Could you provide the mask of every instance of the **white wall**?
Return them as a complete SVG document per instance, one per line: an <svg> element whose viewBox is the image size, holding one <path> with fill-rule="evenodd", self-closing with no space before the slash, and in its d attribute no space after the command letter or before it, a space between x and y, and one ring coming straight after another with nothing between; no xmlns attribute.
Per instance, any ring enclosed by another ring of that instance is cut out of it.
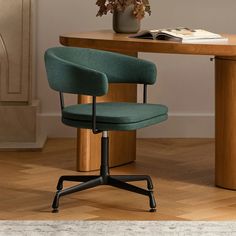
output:
<svg viewBox="0 0 236 236"><path fill-rule="evenodd" d="M158 69L158 84L149 88L149 101L166 104L169 108L169 120L163 124L148 128L139 131L139 136L144 137L214 137L214 62L210 62L209 56L195 56L179 55L157 54L147 54L141 53L140 57L156 62ZM43 53L49 47L59 45L58 40L59 35L66 32L75 32L89 30L110 29L112 21L111 14L100 18L96 18L97 7L95 5L95 1L75 0L39 0L37 3L37 50L37 62L36 95L41 101L41 119L50 136L68 136L75 135L75 129L69 128L60 124L60 112L58 94L50 90L47 84L43 61ZM147 16L142 22L142 28L160 28L181 26L185 26L195 28L203 28L207 30L219 33L236 33L236 28L234 24L236 17L235 11L236 7L236 0L230 0L225 1L219 0L201 0L197 1L189 0L180 0L176 1L168 0L150 0L152 11L152 17ZM76 101L76 97L68 96L66 100L70 103Z"/></svg>

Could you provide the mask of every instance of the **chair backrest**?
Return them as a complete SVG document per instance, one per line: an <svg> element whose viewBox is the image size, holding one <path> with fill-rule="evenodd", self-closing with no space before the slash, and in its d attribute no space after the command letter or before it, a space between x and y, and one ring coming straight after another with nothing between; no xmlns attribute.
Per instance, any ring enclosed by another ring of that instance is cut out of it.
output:
<svg viewBox="0 0 236 236"><path fill-rule="evenodd" d="M72 51L68 48L61 48L52 48L48 49L45 53L45 62L47 74L48 81L51 88L57 91L61 92L77 94L81 94L95 96L101 96L107 93L108 89L108 81L106 76L104 73L90 69L80 64L83 63L75 62L73 59L75 56Z"/></svg>
<svg viewBox="0 0 236 236"><path fill-rule="evenodd" d="M64 92L98 96L106 94L108 89L108 83L125 83L148 84L154 84L156 80L156 67L154 63L129 56L117 53L85 48L61 47L55 47L47 50L45 54L45 60L47 73L50 87L58 91Z"/></svg>

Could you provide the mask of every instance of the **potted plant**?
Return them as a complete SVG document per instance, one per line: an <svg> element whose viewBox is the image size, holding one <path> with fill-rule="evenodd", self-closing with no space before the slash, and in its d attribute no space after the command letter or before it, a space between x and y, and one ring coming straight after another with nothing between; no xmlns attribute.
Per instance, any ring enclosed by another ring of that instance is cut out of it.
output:
<svg viewBox="0 0 236 236"><path fill-rule="evenodd" d="M105 15L109 12L113 14L113 28L115 32L120 33L135 33L139 31L140 27L140 20L144 18L146 11L150 16L151 12L150 7L149 0L96 0L96 4L99 8L97 15L97 16L101 16Z"/></svg>

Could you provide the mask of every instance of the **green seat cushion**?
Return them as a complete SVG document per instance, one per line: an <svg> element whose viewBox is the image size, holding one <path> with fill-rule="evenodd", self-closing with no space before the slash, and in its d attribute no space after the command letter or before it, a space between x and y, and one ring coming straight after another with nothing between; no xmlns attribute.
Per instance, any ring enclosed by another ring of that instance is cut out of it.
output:
<svg viewBox="0 0 236 236"><path fill-rule="evenodd" d="M142 128L162 121L167 119L167 107L162 105L156 104L150 104L128 103L118 103L113 102L109 103L97 103L96 110L96 114L97 128L103 130L132 130ZM66 124L74 127L87 128L92 128L92 104L79 104L65 107L62 112L62 121Z"/></svg>
<svg viewBox="0 0 236 236"><path fill-rule="evenodd" d="M105 123L97 122L96 127L98 130L105 131L111 131L109 130L118 131L126 131L135 130L153 125L161 122L167 120L167 114L166 114L142 121L133 123L127 123L121 124L117 123ZM62 122L67 125L70 126L79 128L92 129L92 125L91 122L82 121L78 121L64 118L62 116Z"/></svg>

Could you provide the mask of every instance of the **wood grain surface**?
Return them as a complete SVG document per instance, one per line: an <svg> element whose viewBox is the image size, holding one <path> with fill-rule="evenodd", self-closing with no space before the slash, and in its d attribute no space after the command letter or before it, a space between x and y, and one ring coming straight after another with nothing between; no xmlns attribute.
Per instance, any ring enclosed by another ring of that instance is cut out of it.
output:
<svg viewBox="0 0 236 236"><path fill-rule="evenodd" d="M156 40L139 39L129 38L129 34L118 34L113 32L109 30L102 30L98 31L88 32L72 33L64 34L60 36L60 44L67 46L84 47L101 49L106 50L121 50L131 52L148 52L180 54L208 55L229 56L236 56L236 35L222 34L223 37L227 37L229 39L228 42L221 42L189 43L183 43L170 41Z"/></svg>
<svg viewBox="0 0 236 236"><path fill-rule="evenodd" d="M236 189L236 124L235 126L236 117L236 60L234 60L222 57L217 57L215 61L216 76L215 83L216 91L215 89L216 109L216 130L216 185L226 188L232 189Z"/></svg>
<svg viewBox="0 0 236 236"><path fill-rule="evenodd" d="M147 52L158 53L183 54L202 55L212 55L216 57L216 62L215 66L216 78L216 133L216 184L222 187L236 190L236 169L235 165L236 161L236 143L236 132L235 125L236 119L235 110L236 90L235 86L236 76L236 35L222 34L222 36L229 38L228 42L190 43L186 43L155 40L149 40L129 38L127 34L117 34L108 30L99 30L101 31L74 33L66 34L60 36L60 41L63 45L68 46L85 47L129 53Z"/></svg>
<svg viewBox="0 0 236 236"><path fill-rule="evenodd" d="M49 139L44 149L40 152L0 152L0 184L1 188L0 201L0 220L7 220L236 220L236 192L215 187L214 182L214 141L207 139L146 139L137 141L137 159L135 163L111 169L111 174L150 174L155 186L154 192L157 202L157 213L148 213L149 206L147 197L125 191L108 186L103 186L62 197L60 205L60 212L56 214L51 214L51 206L59 176L65 175L87 174L83 172L78 174L75 168L76 156L76 139ZM144 188L145 183L133 183ZM99 174L96 171L89 174ZM65 185L70 186L71 182Z"/></svg>

